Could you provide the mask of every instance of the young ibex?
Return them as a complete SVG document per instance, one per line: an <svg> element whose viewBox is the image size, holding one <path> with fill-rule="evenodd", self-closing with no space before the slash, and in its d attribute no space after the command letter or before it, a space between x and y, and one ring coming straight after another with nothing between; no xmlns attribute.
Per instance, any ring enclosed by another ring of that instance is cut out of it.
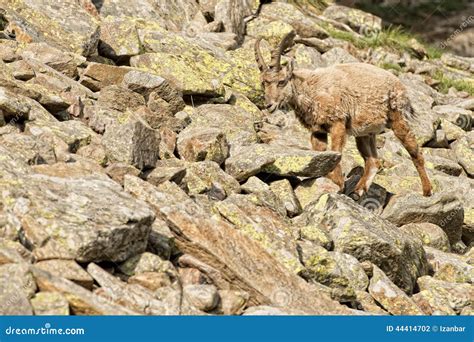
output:
<svg viewBox="0 0 474 342"><path fill-rule="evenodd" d="M265 93L265 103L270 113L284 105L290 105L303 125L311 131L311 142L314 150L325 151L327 146L327 134L331 134L331 150L342 153L347 133L355 136L358 150L366 163L363 175L357 184L352 196L356 198L368 190L380 165L377 156L375 135L382 132L386 128L391 128L410 155L421 179L424 196L431 196L431 185L424 166L424 160L415 138L406 121L412 117L413 113L404 85L393 74L377 67L363 63L340 64L315 70L301 69L294 69L292 60L283 68L280 62L281 56L285 49L289 47L296 34L292 32L283 38L278 48L272 50L270 63L267 67L260 50L260 38L255 42L255 55L261 74L261 78ZM328 176L343 190L344 180L340 163Z"/></svg>

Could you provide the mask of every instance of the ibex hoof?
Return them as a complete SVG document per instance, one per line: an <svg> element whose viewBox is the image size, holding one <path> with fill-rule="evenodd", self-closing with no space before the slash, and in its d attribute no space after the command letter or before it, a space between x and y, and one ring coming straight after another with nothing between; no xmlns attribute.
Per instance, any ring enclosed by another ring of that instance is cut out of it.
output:
<svg viewBox="0 0 474 342"><path fill-rule="evenodd" d="M353 192L349 194L349 197L355 201L358 202L361 197L360 195L355 192Z"/></svg>

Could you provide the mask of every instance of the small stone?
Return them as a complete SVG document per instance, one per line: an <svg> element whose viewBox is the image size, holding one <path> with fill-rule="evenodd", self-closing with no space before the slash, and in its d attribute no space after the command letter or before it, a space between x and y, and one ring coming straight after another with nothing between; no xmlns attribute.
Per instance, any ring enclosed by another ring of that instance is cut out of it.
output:
<svg viewBox="0 0 474 342"><path fill-rule="evenodd" d="M207 312L211 311L216 308L218 304L220 299L219 294L216 287L212 285L187 285L183 287L183 293L194 306L199 310Z"/></svg>
<svg viewBox="0 0 474 342"><path fill-rule="evenodd" d="M104 88L108 86L121 84L125 74L129 72L131 69L127 67L122 67L93 62L88 64L87 68L84 71L79 82L93 91L99 91Z"/></svg>
<svg viewBox="0 0 474 342"><path fill-rule="evenodd" d="M390 313L394 315L424 315L423 311L401 290L377 267L374 264L373 275L370 281L369 288L369 292L375 300L379 303Z"/></svg>
<svg viewBox="0 0 474 342"><path fill-rule="evenodd" d="M283 203L286 209L288 216L291 217L295 216L301 213L302 209L297 197L296 196L290 183L287 179L283 179L283 180L272 182L270 186L271 191L275 193L277 196Z"/></svg>
<svg viewBox="0 0 474 342"><path fill-rule="evenodd" d="M167 181L171 181L179 184L183 179L186 174L186 164L179 160L169 159L171 160L163 160L157 161L156 166L146 177L147 181L154 185L158 185L162 183Z"/></svg>
<svg viewBox="0 0 474 342"><path fill-rule="evenodd" d="M146 272L168 272L172 273L176 272L174 266L168 261L163 260L158 256L148 252L143 253L132 257L121 264L119 266L120 271L129 276Z"/></svg>
<svg viewBox="0 0 474 342"><path fill-rule="evenodd" d="M450 251L450 244L447 236L445 232L438 226L434 224L426 222L419 223L411 223L400 227L401 230L414 237L420 239L423 245L429 246L443 251Z"/></svg>
<svg viewBox="0 0 474 342"><path fill-rule="evenodd" d="M179 268L179 273L181 281L183 285L196 285L205 284L208 282L208 278L199 270L200 269L187 267L185 268Z"/></svg>
<svg viewBox="0 0 474 342"><path fill-rule="evenodd" d="M171 286L170 276L164 272L145 272L134 275L127 279L129 284L137 284L142 286L152 291L155 291L160 288Z"/></svg>
<svg viewBox="0 0 474 342"><path fill-rule="evenodd" d="M111 163L105 170L105 171L110 178L111 178L116 182L122 185L123 185L125 175L128 175L139 176L141 172L138 169L131 165L125 163L117 162L115 163Z"/></svg>
<svg viewBox="0 0 474 342"><path fill-rule="evenodd" d="M249 294L245 292L241 291L225 290L221 290L217 293L219 293L220 301L218 309L225 315L241 315L249 301Z"/></svg>
<svg viewBox="0 0 474 342"><path fill-rule="evenodd" d="M35 315L44 315L48 316L55 315L59 316L66 315L70 315L69 304L65 296L58 292L38 292L31 300L31 304Z"/></svg>
<svg viewBox="0 0 474 342"><path fill-rule="evenodd" d="M187 128L179 133L177 140L177 148L180 156L187 161L199 161L208 160L213 161L220 165L225 161L229 154L229 146L223 131L215 128Z"/></svg>

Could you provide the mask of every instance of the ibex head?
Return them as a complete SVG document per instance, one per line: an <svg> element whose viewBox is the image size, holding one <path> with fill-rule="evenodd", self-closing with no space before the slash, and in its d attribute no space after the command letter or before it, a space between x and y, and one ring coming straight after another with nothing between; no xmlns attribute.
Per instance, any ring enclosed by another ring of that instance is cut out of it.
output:
<svg viewBox="0 0 474 342"><path fill-rule="evenodd" d="M291 45L295 36L295 32L291 30L282 40L278 47L271 52L271 61L269 65L266 64L260 50L261 37L255 42L255 52L256 58L261 74L261 79L265 94L265 105L268 110L272 112L284 105L288 104L292 94L291 80L293 72L293 60L284 67L281 64L281 56L285 49Z"/></svg>

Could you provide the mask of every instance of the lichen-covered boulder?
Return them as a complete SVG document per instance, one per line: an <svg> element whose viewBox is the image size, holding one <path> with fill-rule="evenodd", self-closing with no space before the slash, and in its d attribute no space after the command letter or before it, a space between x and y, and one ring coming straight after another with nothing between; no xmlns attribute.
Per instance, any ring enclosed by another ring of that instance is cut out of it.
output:
<svg viewBox="0 0 474 342"><path fill-rule="evenodd" d="M106 260L121 261L134 254L145 249L154 215L143 203L124 193L120 186L104 177L90 176L71 178L67 175L49 176L41 174L18 174L4 187L1 200L4 204L3 209L22 223L22 241L32 249L38 260L57 258L74 259L79 262L100 261ZM23 207L21 211L13 210L19 206Z"/></svg>
<svg viewBox="0 0 474 342"><path fill-rule="evenodd" d="M411 193L392 197L382 214L382 217L395 224L400 225L411 223L428 222L438 225L445 231L452 245L456 244L461 238L461 228L464 218L464 211L463 206L455 193L439 192L428 198L415 193Z"/></svg>
<svg viewBox="0 0 474 342"><path fill-rule="evenodd" d="M396 286L377 266L373 266L373 275L370 281L369 292L375 300L379 303L390 313L394 315L423 315L424 313L409 296Z"/></svg>
<svg viewBox="0 0 474 342"><path fill-rule="evenodd" d="M139 54L143 51L143 47L139 38L138 31L135 22L132 20L110 16L104 19L101 24L100 37L98 48L101 55L115 60L123 60Z"/></svg>
<svg viewBox="0 0 474 342"><path fill-rule="evenodd" d="M235 179L221 169L218 164L212 161L202 161L200 162L195 162L191 163L186 166L186 172L180 183L188 192L190 194L195 194L208 193L218 189L220 193L222 191L224 196L240 192L240 185Z"/></svg>
<svg viewBox="0 0 474 342"><path fill-rule="evenodd" d="M198 128L189 127L179 133L177 139L177 149L180 156L187 161L198 161L209 160L214 161L219 165L223 163L228 156L229 152L229 146L225 134L220 129L214 128Z"/></svg>
<svg viewBox="0 0 474 342"><path fill-rule="evenodd" d="M272 174L284 176L320 177L329 173L336 165L340 159L340 154L330 151L324 152L320 152L280 146L276 145L260 144L255 144L243 147L231 154L231 156L226 162L226 171L238 179L242 180L261 171Z"/></svg>
<svg viewBox="0 0 474 342"><path fill-rule="evenodd" d="M368 278L363 269L355 257L347 254L339 252L329 252L321 246L315 246L309 250L303 250L303 258L304 268L301 274L305 279L323 284L336 289L340 292L340 296L345 300L356 297L355 291L362 291L366 290L369 283Z"/></svg>
<svg viewBox="0 0 474 342"><path fill-rule="evenodd" d="M454 283L436 279L429 276L423 276L418 279L417 283L420 289L418 296L418 301L422 301L428 305L424 306L430 310L426 314L437 314L441 313L446 314L452 314L461 313L464 308L472 305L474 292L474 286L471 284L466 284Z"/></svg>
<svg viewBox="0 0 474 342"><path fill-rule="evenodd" d="M460 256L456 254L444 252L433 248L425 246L426 256L431 268L434 273L433 278L454 283L474 283L474 266L469 264Z"/></svg>
<svg viewBox="0 0 474 342"><path fill-rule="evenodd" d="M69 315L70 313L69 304L65 296L58 292L45 292L37 292L34 297L30 300L33 310L34 314L38 316L41 315L48 315L46 316L57 315L59 316L64 315Z"/></svg>
<svg viewBox="0 0 474 342"><path fill-rule="evenodd" d="M290 224L289 220L263 204L255 194L245 195L233 194L222 202L218 202L215 206L220 214L227 220L233 224L251 239L262 245L269 253L273 255L292 272L297 273L302 269L301 264L298 259L297 253L296 240L297 236L295 231Z"/></svg>
<svg viewBox="0 0 474 342"><path fill-rule="evenodd" d="M254 111L248 110L236 105L235 106L227 104L215 104L211 105L203 105L196 108L190 115L192 121L188 128L205 127L221 129L225 134L231 149L231 154L234 147L241 145L248 145L257 142L257 135L254 126L255 121L260 120L261 113L255 113Z"/></svg>
<svg viewBox="0 0 474 342"><path fill-rule="evenodd" d="M140 169L149 168L154 167L159 157L160 136L158 131L152 128L141 118L127 110L119 116L115 122L107 126L102 141L105 148L108 159L112 161L128 163Z"/></svg>
<svg viewBox="0 0 474 342"><path fill-rule="evenodd" d="M382 28L382 19L376 16L358 9L337 5L331 5L324 10L323 15L328 18L334 20L341 22L348 25L355 30L361 34L368 35L379 32Z"/></svg>
<svg viewBox="0 0 474 342"><path fill-rule="evenodd" d="M463 138L453 143L454 151L456 157L459 163L470 177L474 177L474 134Z"/></svg>
<svg viewBox="0 0 474 342"><path fill-rule="evenodd" d="M428 266L424 250L418 239L413 239L405 235L393 224L381 218L377 215L355 203L346 196L334 194L324 194L310 206L306 207L303 213L308 219L314 222L321 222L325 227L334 241L334 250L352 255L360 261L369 261L381 268L393 282L407 293L411 293L418 277L428 272Z"/></svg>
<svg viewBox="0 0 474 342"><path fill-rule="evenodd" d="M80 5L77 1L71 0L62 0L52 3L49 1L14 0L16 1L2 0L0 3L0 7L6 11L5 16L8 22L17 26L17 35L23 34L24 42L45 42L58 48L85 56L91 55L96 52L99 36L99 25L97 20Z"/></svg>
<svg viewBox="0 0 474 342"><path fill-rule="evenodd" d="M450 245L448 237L444 230L440 227L434 224L427 222L422 222L418 223L411 223L401 226L399 229L416 238L419 238L424 245L428 246L444 251L450 251Z"/></svg>

